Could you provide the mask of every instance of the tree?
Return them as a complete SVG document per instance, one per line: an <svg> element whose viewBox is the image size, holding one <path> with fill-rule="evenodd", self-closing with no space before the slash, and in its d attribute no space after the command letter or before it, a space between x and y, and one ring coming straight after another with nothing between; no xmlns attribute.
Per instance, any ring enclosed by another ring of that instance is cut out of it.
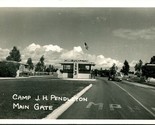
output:
<svg viewBox="0 0 155 125"><path fill-rule="evenodd" d="M15 77L16 75L17 69L18 71L17 66L19 64L16 63L3 61L1 62L0 63L0 77Z"/></svg>
<svg viewBox="0 0 155 125"><path fill-rule="evenodd" d="M36 71L41 71L41 63L39 61L36 65L35 70Z"/></svg>
<svg viewBox="0 0 155 125"><path fill-rule="evenodd" d="M46 72L50 73L51 71L53 75L53 72L55 72L55 69L53 65L49 65L47 69L46 67Z"/></svg>
<svg viewBox="0 0 155 125"><path fill-rule="evenodd" d="M97 76L99 72L98 69L96 69L94 70L95 76Z"/></svg>
<svg viewBox="0 0 155 125"><path fill-rule="evenodd" d="M40 59L38 63L36 65L35 71L43 72L44 71L46 67L45 68L44 59L45 61L44 54Z"/></svg>
<svg viewBox="0 0 155 125"><path fill-rule="evenodd" d="M153 56L150 61L151 64L155 64L155 56Z"/></svg>
<svg viewBox="0 0 155 125"><path fill-rule="evenodd" d="M135 68L136 73L135 73L139 78L142 74L142 67L143 63L142 60L138 60L140 61L135 65L134 69Z"/></svg>
<svg viewBox="0 0 155 125"><path fill-rule="evenodd" d="M6 60L13 61L15 61L20 62L21 60L21 56L20 52L15 45L12 50L11 50L9 54L10 54L7 58L6 56Z"/></svg>
<svg viewBox="0 0 155 125"><path fill-rule="evenodd" d="M98 72L101 77L102 75L102 70L104 69L100 68L100 70Z"/></svg>
<svg viewBox="0 0 155 125"><path fill-rule="evenodd" d="M54 70L54 66L53 65L49 65L49 72L53 72Z"/></svg>
<svg viewBox="0 0 155 125"><path fill-rule="evenodd" d="M41 65L44 66L44 59L45 61L44 54L40 59Z"/></svg>
<svg viewBox="0 0 155 125"><path fill-rule="evenodd" d="M127 60L125 60L124 64L121 70L122 73L124 73L124 75L128 75L130 68L129 64Z"/></svg>
<svg viewBox="0 0 155 125"><path fill-rule="evenodd" d="M135 67L135 71L136 71L140 72L142 68L143 63L142 60L138 60L140 61L135 65L134 69Z"/></svg>
<svg viewBox="0 0 155 125"><path fill-rule="evenodd" d="M109 70L111 75L115 75L117 71L118 68L115 63L114 63L110 69L111 70Z"/></svg>
<svg viewBox="0 0 155 125"><path fill-rule="evenodd" d="M28 68L29 70L33 70L34 66L31 58L28 58L26 65L27 64L28 64Z"/></svg>

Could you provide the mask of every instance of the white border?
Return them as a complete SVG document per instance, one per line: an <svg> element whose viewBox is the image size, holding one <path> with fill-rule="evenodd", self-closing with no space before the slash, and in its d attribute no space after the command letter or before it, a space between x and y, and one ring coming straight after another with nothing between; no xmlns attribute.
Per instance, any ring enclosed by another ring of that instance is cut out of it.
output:
<svg viewBox="0 0 155 125"><path fill-rule="evenodd" d="M155 121L153 120L99 120L101 119L96 120L92 119L88 120L77 120L79 119L74 120L68 119L70 120L44 120L46 119L39 120L35 120L23 119L25 120L20 119L20 120L9 119L7 120L0 120L0 124L148 124L146 125L151 124L155 124Z"/></svg>
<svg viewBox="0 0 155 125"><path fill-rule="evenodd" d="M0 0L0 7L155 7L155 0Z"/></svg>

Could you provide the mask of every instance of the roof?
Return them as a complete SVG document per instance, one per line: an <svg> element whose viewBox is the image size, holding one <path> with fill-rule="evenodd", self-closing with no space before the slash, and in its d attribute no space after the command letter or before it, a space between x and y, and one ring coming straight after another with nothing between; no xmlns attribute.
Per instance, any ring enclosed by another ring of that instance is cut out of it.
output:
<svg viewBox="0 0 155 125"><path fill-rule="evenodd" d="M143 66L155 66L155 64L147 63Z"/></svg>

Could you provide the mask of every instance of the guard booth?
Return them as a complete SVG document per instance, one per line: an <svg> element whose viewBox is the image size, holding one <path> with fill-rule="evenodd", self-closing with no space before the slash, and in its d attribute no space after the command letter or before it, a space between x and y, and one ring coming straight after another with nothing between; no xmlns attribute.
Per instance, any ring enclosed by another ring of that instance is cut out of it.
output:
<svg viewBox="0 0 155 125"><path fill-rule="evenodd" d="M88 79L92 78L92 66L94 66L96 65L92 62L88 62L88 60L64 60L64 62L60 63L63 67L62 73L62 77L64 78L68 78L81 79Z"/></svg>

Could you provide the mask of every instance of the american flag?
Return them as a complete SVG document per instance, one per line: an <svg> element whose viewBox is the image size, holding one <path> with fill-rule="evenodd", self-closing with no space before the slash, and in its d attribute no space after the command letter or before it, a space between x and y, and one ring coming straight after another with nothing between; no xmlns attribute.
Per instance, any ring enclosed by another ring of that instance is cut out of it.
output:
<svg viewBox="0 0 155 125"><path fill-rule="evenodd" d="M86 42L84 44L85 49L89 50L88 49L88 46Z"/></svg>

